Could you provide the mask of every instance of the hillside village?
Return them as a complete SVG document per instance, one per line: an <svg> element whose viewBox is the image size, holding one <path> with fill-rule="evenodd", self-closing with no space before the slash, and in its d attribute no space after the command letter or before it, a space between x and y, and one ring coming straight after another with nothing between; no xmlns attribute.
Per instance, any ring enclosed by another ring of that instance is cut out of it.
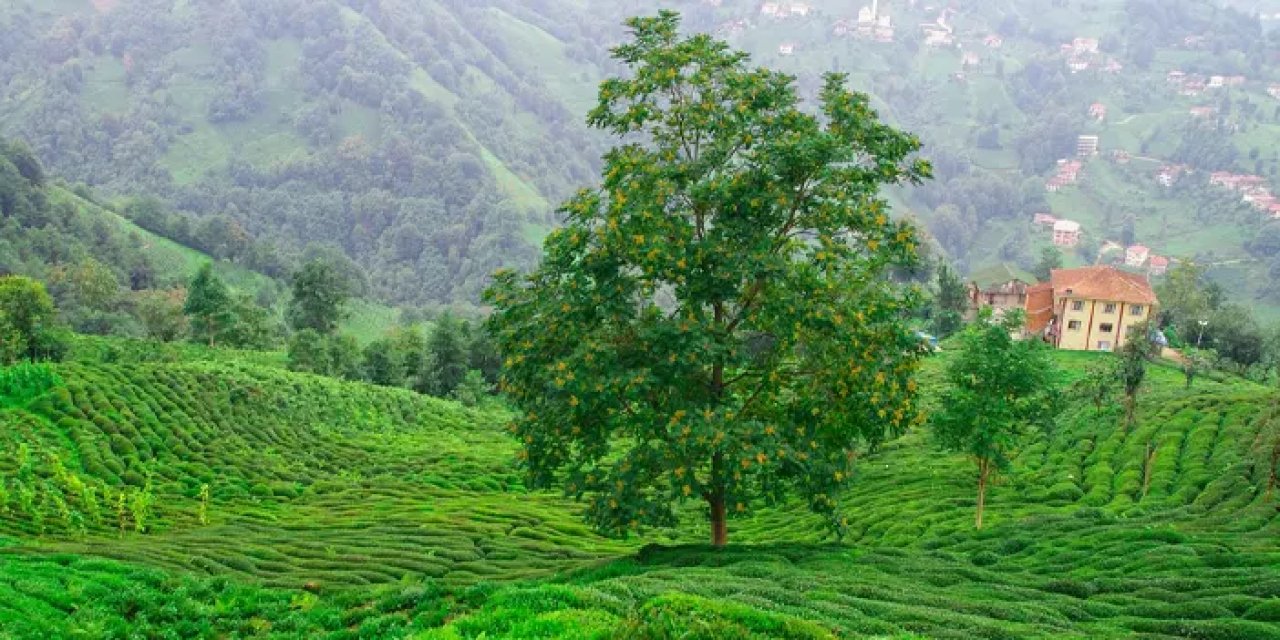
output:
<svg viewBox="0 0 1280 640"><path fill-rule="evenodd" d="M1115 351L1136 336L1134 327L1144 327L1159 312L1159 301L1147 277L1141 273L1112 266L1098 266L1052 270L1049 280L1041 283L1032 275L1009 265L999 265L971 275L966 285L969 304L968 317L976 318L981 310L989 309L997 319L1015 310L1025 313L1024 334L1029 338L1042 339L1059 349L1074 351ZM1136 262L1139 256L1146 263L1145 247L1133 247L1125 254Z"/></svg>
<svg viewBox="0 0 1280 640"><path fill-rule="evenodd" d="M1129 165L1149 167L1148 182L1137 186L1151 191L1153 196L1166 197L1189 184L1207 184L1217 191L1224 207L1238 201L1256 211L1261 220L1280 220L1280 204L1271 193L1271 180L1260 173L1208 168L1179 158L1174 148L1138 148L1125 128L1138 114L1104 90L1118 82L1138 82L1141 77L1162 83L1172 105L1188 103L1169 123L1176 126L1197 124L1208 131L1232 132L1239 128L1238 113L1221 113L1222 101L1252 96L1280 99L1280 82L1263 74L1240 73L1226 67L1209 73L1205 64L1170 64L1170 68L1136 68L1117 55L1115 44L1089 26L1052 45L1028 51L1027 40L1002 33L999 24L974 23L971 9L957 4L915 0L879 0L847 4L771 1L741 4L725 0L703 0L704 4L738 14L720 25L722 34L751 39L775 32L797 33L823 27L836 40L847 38L889 51L905 42L918 42L924 65L951 64L948 75L954 83L979 83L1004 76L1013 45L1022 59L1029 55L1057 64L1067 76L1099 89L1095 98L1080 105L1080 123L1076 125L1074 154L1060 157L1043 173L1042 182L1050 206L1024 212L1025 219L1032 219L1030 237L1069 250L1087 245L1098 254L1082 257L1086 264L1095 261L1127 265L1159 278L1175 259L1223 261L1221 250L1208 259L1188 250L1188 244L1142 230L1149 225L1139 224L1138 237L1122 243L1116 229L1096 228L1096 213L1077 210L1082 192L1094 201L1103 196L1093 192L1113 187L1094 184L1099 172L1113 175L1118 169L1093 169L1102 160L1122 169ZM1206 33L1191 33L1172 45L1186 57L1208 54L1213 44ZM818 54L813 43L789 36L776 47L781 58L799 59ZM1248 264L1253 257L1238 257L1239 246L1228 252L1237 264Z"/></svg>

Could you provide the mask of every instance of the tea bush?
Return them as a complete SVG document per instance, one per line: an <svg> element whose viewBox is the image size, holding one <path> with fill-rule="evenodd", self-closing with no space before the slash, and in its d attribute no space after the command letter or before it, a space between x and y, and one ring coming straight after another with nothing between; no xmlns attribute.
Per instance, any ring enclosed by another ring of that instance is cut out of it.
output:
<svg viewBox="0 0 1280 640"><path fill-rule="evenodd" d="M1154 367L1132 432L1119 429L1122 411L1070 402L1053 430L1027 438L1005 480L990 490L987 529L972 530L971 468L961 457L942 454L920 433L909 433L862 460L857 481L841 499L850 516L850 536L835 542L801 505L783 503L730 522L740 543L722 551L686 543L706 537L698 528L650 531L644 540L608 540L587 530L571 500L523 490L501 407L470 408L406 392L287 372L270 362L182 350L171 359L143 357L113 364L84 357L46 369L57 380L27 386L0 401L0 637L571 638L768 637L1020 638L1097 637L1275 637L1280 587L1280 524L1274 496L1265 496L1245 457L1273 391L1229 378L1184 391L1177 371ZM1072 376L1091 360L1081 354L1059 355ZM946 353L931 361L921 379L930 386Z"/></svg>

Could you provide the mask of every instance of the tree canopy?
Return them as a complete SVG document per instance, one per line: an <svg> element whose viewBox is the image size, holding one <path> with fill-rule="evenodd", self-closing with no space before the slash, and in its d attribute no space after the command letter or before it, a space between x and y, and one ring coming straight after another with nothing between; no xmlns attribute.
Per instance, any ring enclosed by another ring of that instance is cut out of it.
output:
<svg viewBox="0 0 1280 640"><path fill-rule="evenodd" d="M1020 330L1025 320L1019 312L1010 313L1002 322L991 321L990 311L984 311L984 317L964 331L959 355L948 365L946 378L949 385L941 399L939 412L933 416L932 425L936 438L944 448L971 456L978 467L975 528L982 529L986 492L992 474L1008 468L1012 455L1027 427L1047 417L1056 383L1055 366L1048 354L1048 347L1039 340L1016 340L1011 335Z"/></svg>
<svg viewBox="0 0 1280 640"><path fill-rule="evenodd" d="M323 335L334 334L345 313L345 305L351 296L353 283L331 261L317 259L307 262L292 278L292 296L287 315L291 327L295 330L311 329Z"/></svg>
<svg viewBox="0 0 1280 640"><path fill-rule="evenodd" d="M2 276L0 280L0 365L9 364L18 359L40 359L42 345L55 320L56 309L52 300L42 284L32 279L20 276Z"/></svg>
<svg viewBox="0 0 1280 640"><path fill-rule="evenodd" d="M581 191L561 208L566 224L546 239L543 264L529 276L501 272L486 297L496 308L490 324L504 358L503 386L522 411L512 429L523 445L520 456L532 486L562 485L568 494L588 500L587 518L612 535L676 523L676 505L691 499L706 503L715 546L727 543L727 515L747 512L761 501L794 491L841 529L839 490L849 482L862 443L876 444L917 420L915 372L921 348L902 320L919 295L890 282L887 269L916 260L918 236L908 223L891 220L880 187L925 179L930 167L912 158L919 140L880 122L864 95L847 90L843 75L828 75L820 93L820 116L803 111L791 76L750 65L747 57L706 35L681 37L676 13L630 19L631 40L613 51L630 76L605 80L588 122L620 139L606 156L602 188Z"/></svg>

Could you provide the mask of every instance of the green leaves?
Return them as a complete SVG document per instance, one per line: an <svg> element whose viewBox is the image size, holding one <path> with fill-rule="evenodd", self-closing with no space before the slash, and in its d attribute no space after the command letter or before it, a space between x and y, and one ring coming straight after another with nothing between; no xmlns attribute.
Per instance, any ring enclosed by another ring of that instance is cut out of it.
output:
<svg viewBox="0 0 1280 640"><path fill-rule="evenodd" d="M931 424L936 439L944 448L969 455L976 461L979 469L977 527L981 528L986 485L990 472L1005 470L1027 427L1052 418L1058 375L1047 344L1034 339L1017 340L1012 335L1021 331L1024 319L1020 313L1014 313L1000 322L993 321L988 310L961 334L962 345L958 355L947 367L948 386L940 403L941 410L932 417Z"/></svg>
<svg viewBox="0 0 1280 640"><path fill-rule="evenodd" d="M901 320L918 296L888 282L887 267L913 263L918 242L913 227L890 219L878 188L927 178L928 166L910 159L920 142L877 121L865 96L847 91L840 76L829 76L822 94L821 118L802 111L790 76L747 66L747 57L704 35L681 38L675 13L630 20L633 40L614 50L632 76L605 81L589 122L629 141L608 153L600 191L583 190L562 207L567 225L547 238L543 265L531 275L498 274L486 298L497 310L489 322L504 357L503 388L524 412L511 429L524 444L521 459L533 487L563 485L569 494L590 500L588 516L601 530L616 534L674 523L674 504L691 499L706 501L715 520L722 505L733 513L794 491L838 525L838 491L848 480L860 446L892 436L916 420L914 373L920 350Z"/></svg>
<svg viewBox="0 0 1280 640"><path fill-rule="evenodd" d="M51 341L51 331L55 326L55 309L53 301L41 283L23 276L2 276L0 280L0 365L6 365L22 359L41 359L44 343Z"/></svg>

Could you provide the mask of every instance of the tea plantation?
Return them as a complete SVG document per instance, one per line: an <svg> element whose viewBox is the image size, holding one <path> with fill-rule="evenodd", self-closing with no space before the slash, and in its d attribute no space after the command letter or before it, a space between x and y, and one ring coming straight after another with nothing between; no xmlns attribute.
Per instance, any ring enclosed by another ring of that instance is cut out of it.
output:
<svg viewBox="0 0 1280 640"><path fill-rule="evenodd" d="M1250 453L1277 410L1275 391L1234 379L1200 380L1188 391L1173 368L1154 367L1133 431L1120 429L1120 410L1068 399L1054 431L1029 437L1010 472L988 495L988 526L973 531L974 466L962 457L942 454L923 433L910 433L867 458L846 501L853 534L838 542L798 505L780 505L731 522L731 547L721 552L701 545L704 526L692 508L683 528L627 541L603 539L581 524L574 502L522 488L501 407L471 409L405 392L288 373L265 357L209 357L187 352L164 358L89 358L50 367L18 366L0 374L0 638L791 638L872 637L1009 638L1280 638L1280 513L1264 460ZM1061 355L1069 376L1080 376L1090 356ZM925 373L925 388L936 385L937 359Z"/></svg>

